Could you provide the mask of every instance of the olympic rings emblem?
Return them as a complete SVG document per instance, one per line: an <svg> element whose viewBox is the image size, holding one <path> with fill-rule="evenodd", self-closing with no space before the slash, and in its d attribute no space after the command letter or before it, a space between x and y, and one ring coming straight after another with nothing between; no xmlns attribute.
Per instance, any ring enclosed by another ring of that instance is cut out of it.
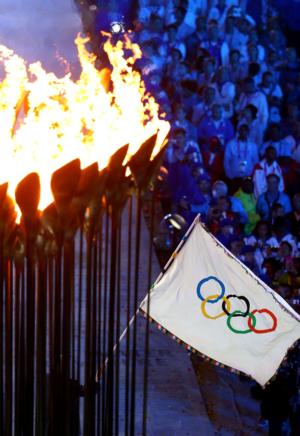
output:
<svg viewBox="0 0 300 436"><path fill-rule="evenodd" d="M276 330L278 322L276 317L273 312L265 308L257 309L250 311L250 302L245 296L230 294L226 296L225 293L226 292L224 283L221 280L214 276L209 276L199 281L197 288L197 296L202 301L201 306L201 311L204 317L213 320L220 318L227 315L227 326L230 331L236 334L246 334L251 333L260 334L264 334L272 332ZM272 320L272 324L270 328L264 329L256 329L257 320L255 314L259 314L258 313L266 315ZM214 304L222 300L221 308L222 306L222 311L218 314L213 316L208 314L206 307L206 303ZM211 281L214 281L214 289L217 292L205 298L204 297L201 292L204 284ZM240 330L235 327L233 321L237 317L247 318L247 328L244 330ZM235 310L231 313L231 301L234 297L245 305L245 310Z"/></svg>

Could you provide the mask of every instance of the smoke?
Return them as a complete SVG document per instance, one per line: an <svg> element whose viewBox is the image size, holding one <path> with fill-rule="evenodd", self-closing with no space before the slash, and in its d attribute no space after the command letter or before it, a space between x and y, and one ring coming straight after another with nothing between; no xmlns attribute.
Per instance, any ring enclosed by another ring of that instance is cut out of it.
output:
<svg viewBox="0 0 300 436"><path fill-rule="evenodd" d="M64 73L64 67L58 59L58 52L60 59L64 58L71 66L71 70L76 70L78 66L77 53L74 41L77 34L82 31L80 18L77 9L73 0L25 0L0 0L0 43L12 49L29 62L40 61L47 70L52 71L59 75Z"/></svg>

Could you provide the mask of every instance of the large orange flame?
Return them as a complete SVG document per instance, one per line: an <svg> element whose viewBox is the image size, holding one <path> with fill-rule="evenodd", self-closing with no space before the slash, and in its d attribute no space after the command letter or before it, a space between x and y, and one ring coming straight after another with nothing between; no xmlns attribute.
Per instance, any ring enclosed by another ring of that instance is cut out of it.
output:
<svg viewBox="0 0 300 436"><path fill-rule="evenodd" d="M51 176L54 171L74 159L79 158L83 168L97 161L100 169L106 166L111 155L124 144L129 144L129 155L133 155L144 141L158 131L159 133L155 154L158 151L169 130L169 123L159 118L159 108L154 98L147 93L140 74L132 68L135 60L142 56L138 45L131 43L128 37L113 45L109 37L104 47L107 52L113 71L105 70L99 71L95 66L95 57L86 50L87 40L77 36L76 43L82 71L78 81L72 80L70 73L59 79L54 73L46 72L39 61L28 66L24 60L6 47L0 44L0 61L4 64L5 78L0 84L0 139L1 143L0 176L0 183L9 182L8 194L13 198L17 184L30 172L38 172L41 183L41 198L39 206L41 211L53 201L50 185ZM133 55L130 59L124 57L124 49L129 49Z"/></svg>

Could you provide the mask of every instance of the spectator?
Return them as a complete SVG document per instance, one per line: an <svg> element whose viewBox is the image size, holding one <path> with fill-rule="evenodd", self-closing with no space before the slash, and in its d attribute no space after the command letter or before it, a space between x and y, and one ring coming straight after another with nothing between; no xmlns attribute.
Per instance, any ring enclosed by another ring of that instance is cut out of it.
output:
<svg viewBox="0 0 300 436"><path fill-rule="evenodd" d="M222 179L224 175L223 162L224 154L222 149L222 145L220 141L217 137L211 137L209 141L208 147L204 146L202 148L203 162L206 169L211 176L213 182L219 179Z"/></svg>
<svg viewBox="0 0 300 436"><path fill-rule="evenodd" d="M269 104L272 104L273 100L280 101L283 97L283 93L281 88L278 83L275 82L273 75L270 71L266 71L263 75L261 84L259 85L259 89L265 94L268 100Z"/></svg>
<svg viewBox="0 0 300 436"><path fill-rule="evenodd" d="M237 216L241 224L246 224L248 220L248 217L246 212L241 202L236 197L232 196L227 196L228 192L228 188L225 182L221 180L218 180L213 184L212 189L212 194L213 198L217 201L217 206L219 198L226 198L225 204L227 201L228 203L228 209ZM220 206L218 210L221 210Z"/></svg>
<svg viewBox="0 0 300 436"><path fill-rule="evenodd" d="M216 103L216 90L213 86L209 86L203 89L203 99L193 108L192 121L193 124L196 125L203 119L206 117L210 117L211 115L212 106Z"/></svg>
<svg viewBox="0 0 300 436"><path fill-rule="evenodd" d="M255 249L255 256L256 262L260 270L260 273L266 272L262 270L263 266L263 263L267 256L266 245L266 241L270 238L271 234L269 224L265 221L258 221L252 234L244 238L245 244L253 246Z"/></svg>
<svg viewBox="0 0 300 436"><path fill-rule="evenodd" d="M231 81L238 84L241 80L245 78L246 74L245 73L245 67L242 65L241 60L241 56L239 51L234 49L230 51L229 56L229 63L228 65L229 77Z"/></svg>
<svg viewBox="0 0 300 436"><path fill-rule="evenodd" d="M288 242L291 247L291 253L293 256L297 255L297 245L294 236L290 233L289 224L284 215L283 216L276 217L272 226L272 235L266 242L266 247L270 247L275 253L277 256L277 251L279 247L282 242Z"/></svg>
<svg viewBox="0 0 300 436"><path fill-rule="evenodd" d="M240 96L236 107L236 111L240 111L244 109L247 105L251 104L257 108L257 115L258 121L261 123L263 131L266 128L268 120L269 114L267 98L262 92L257 90L253 78L248 77L244 80L243 87L243 91Z"/></svg>
<svg viewBox="0 0 300 436"><path fill-rule="evenodd" d="M296 193L293 197L292 201L293 209L287 216L287 218L289 222L292 234L297 234L297 229L299 228L300 220L300 193Z"/></svg>
<svg viewBox="0 0 300 436"><path fill-rule="evenodd" d="M226 18L231 5L229 4L227 0L218 0L215 6L212 6L208 12L208 20L216 20L219 24L220 28L223 28L225 24Z"/></svg>
<svg viewBox="0 0 300 436"><path fill-rule="evenodd" d="M251 178L248 177L243 180L241 187L238 190L234 195L238 199L239 199L243 206L248 216L248 221L244 227L244 231L245 235L250 235L253 231L257 224L260 219L259 215L256 212L256 201L255 197L253 193L254 187L253 182Z"/></svg>
<svg viewBox="0 0 300 436"><path fill-rule="evenodd" d="M244 264L255 274L259 277L260 271L255 256L255 248L249 245L246 245L242 248L241 253L241 259Z"/></svg>
<svg viewBox="0 0 300 436"><path fill-rule="evenodd" d="M267 176L270 174L276 174L279 178L279 191L282 192L284 191L284 183L281 168L276 159L277 157L277 153L275 147L269 144L265 151L264 159L257 164L254 168L253 174L254 188L254 192L256 199L267 190Z"/></svg>
<svg viewBox="0 0 300 436"><path fill-rule="evenodd" d="M273 146L276 150L277 156L279 159L283 156L291 157L293 152L294 146L295 146L294 141L291 141L290 138L284 138L279 124L275 123L271 123L269 130L269 140L265 142L262 146L260 150L260 156L264 155L265 151L268 146Z"/></svg>
<svg viewBox="0 0 300 436"><path fill-rule="evenodd" d="M217 239L226 247L229 248L230 243L233 237L234 231L235 231L234 222L232 219L225 218L220 221L220 229L216 234Z"/></svg>
<svg viewBox="0 0 300 436"><path fill-rule="evenodd" d="M291 211L291 204L288 195L283 192L280 192L279 189L280 178L275 174L269 174L267 177L267 190L262 194L258 197L257 206L257 212L259 213L263 220L271 220L271 212L273 204L278 203L282 205L284 209L285 214L290 213Z"/></svg>
<svg viewBox="0 0 300 436"><path fill-rule="evenodd" d="M241 179L252 174L254 167L258 160L257 146L249 140L249 129L246 124L242 124L239 128L237 137L228 142L225 148L224 159L225 176L229 179L233 189L240 184Z"/></svg>
<svg viewBox="0 0 300 436"><path fill-rule="evenodd" d="M178 39L177 33L178 29L176 25L174 24L173 24L167 27L167 33L165 39L167 50L165 55L169 56L173 48L179 51L181 55L181 59L184 59L186 56L186 47L184 43Z"/></svg>
<svg viewBox="0 0 300 436"><path fill-rule="evenodd" d="M232 139L234 135L234 131L232 123L228 120L224 119L224 115L223 107L219 104L215 103L212 107L212 111L211 116L208 115L203 118L198 127L198 138L200 143L208 143L211 137L218 137L223 148L227 142L228 142Z"/></svg>
<svg viewBox="0 0 300 436"><path fill-rule="evenodd" d="M223 60L226 56L229 50L226 42L221 40L219 31L218 26L214 24L209 26L208 29L207 39L201 43L201 47L205 49L209 54L209 56L215 58L217 66L221 65Z"/></svg>
<svg viewBox="0 0 300 436"><path fill-rule="evenodd" d="M211 86L215 73L216 69L216 63L214 59L215 58L207 57L203 59L202 67L202 72L197 76L198 85L203 87L204 86Z"/></svg>
<svg viewBox="0 0 300 436"><path fill-rule="evenodd" d="M203 41L207 39L207 21L205 16L204 16L199 15L196 19L196 28L194 32L190 35L188 37L186 40L187 52L187 58L190 63L195 62L197 50Z"/></svg>
<svg viewBox="0 0 300 436"><path fill-rule="evenodd" d="M258 148L259 149L262 144L263 136L264 132L257 118L257 109L254 105L250 104L248 104L241 113L241 118L238 122L238 127L243 124L247 125L249 129L249 140L253 142Z"/></svg>
<svg viewBox="0 0 300 436"><path fill-rule="evenodd" d="M228 68L223 66L218 69L215 75L215 80L213 85L216 90L216 97L217 103L223 105L224 111L224 116L227 118L231 118L233 114L233 103L236 93L235 85L229 80L229 72Z"/></svg>
<svg viewBox="0 0 300 436"><path fill-rule="evenodd" d="M191 167L195 164L200 165L203 161L198 145L193 141L188 139L186 130L182 127L176 127L173 133L173 137L169 144L168 148L166 152L165 159L167 163L185 163Z"/></svg>

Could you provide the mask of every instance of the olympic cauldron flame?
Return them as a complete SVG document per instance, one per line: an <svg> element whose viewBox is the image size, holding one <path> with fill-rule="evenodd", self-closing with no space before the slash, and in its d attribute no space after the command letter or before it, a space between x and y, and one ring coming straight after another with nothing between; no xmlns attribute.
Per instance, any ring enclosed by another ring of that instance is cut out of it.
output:
<svg viewBox="0 0 300 436"><path fill-rule="evenodd" d="M97 184L95 176L107 166L113 154L127 144L121 165L135 155L142 143L157 133L150 155L151 161L162 147L169 130L169 124L159 117L159 107L155 100L147 91L139 73L133 67L135 61L141 57L141 49L126 36L114 44L109 36L104 46L112 68L99 70L95 67L96 57L85 48L88 40L78 36L76 42L82 72L78 80L72 80L70 73L61 78L45 71L39 62L29 65L13 51L0 44L0 61L4 66L5 76L0 85L0 133L1 143L0 180L1 192L10 198L11 219L19 220L20 212L15 194L18 183L32 173L38 177L31 177L26 192L29 203L31 195L35 198L35 209L43 211L53 202L55 195L51 186L51 178L56 171L73 161L73 165L69 166L67 172L69 185L73 183L73 189L67 195L75 194L76 189L86 189L87 180L93 173L90 189Z"/></svg>

